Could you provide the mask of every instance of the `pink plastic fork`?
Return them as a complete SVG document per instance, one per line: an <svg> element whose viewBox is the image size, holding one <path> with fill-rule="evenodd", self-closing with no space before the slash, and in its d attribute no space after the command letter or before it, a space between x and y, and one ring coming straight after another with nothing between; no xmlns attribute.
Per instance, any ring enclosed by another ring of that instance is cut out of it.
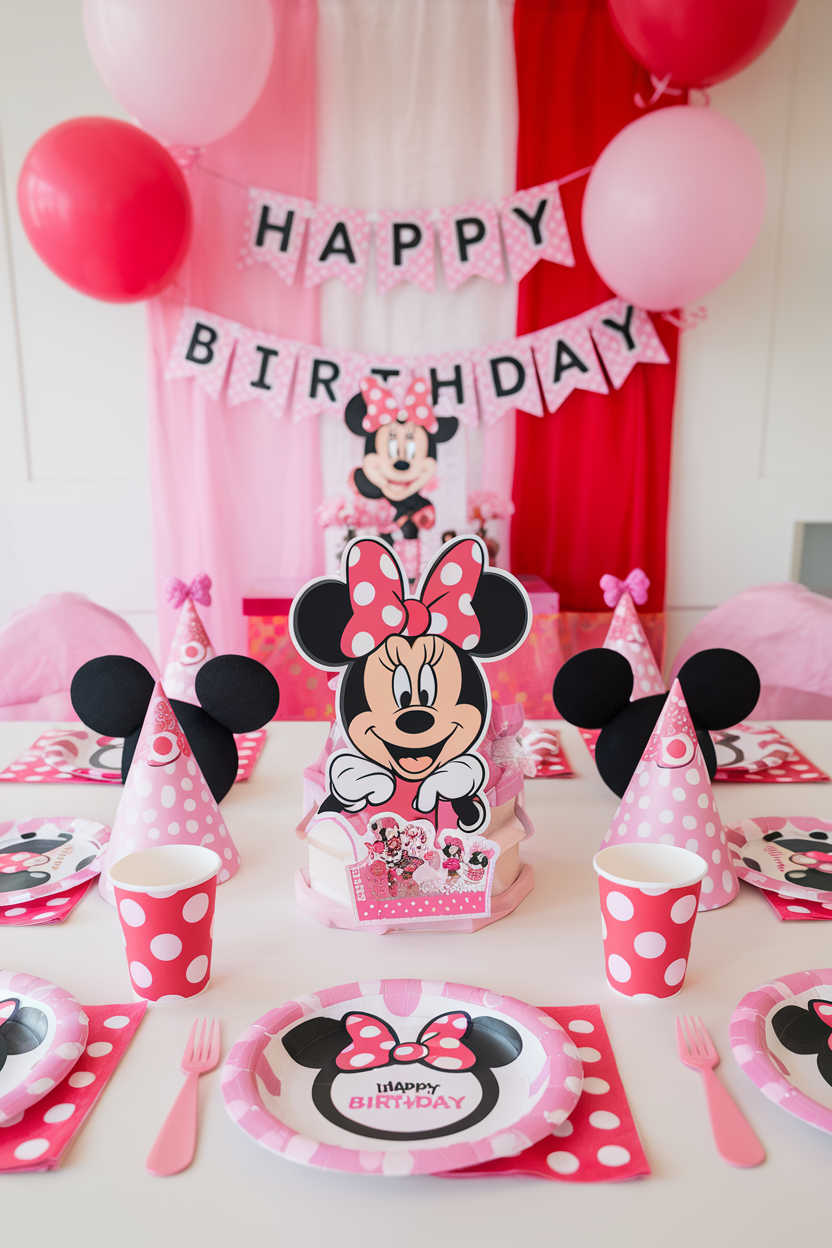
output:
<svg viewBox="0 0 832 1248"><path fill-rule="evenodd" d="M207 1037L208 1019L203 1020L198 1039L197 1035L200 1019L194 1022L184 1053L181 1066L187 1078L157 1137L146 1162L147 1169L158 1177L179 1173L190 1165L195 1151L198 1109L198 1082L200 1074L210 1071L217 1065L220 1053L220 1035L218 1019L213 1019Z"/></svg>
<svg viewBox="0 0 832 1248"><path fill-rule="evenodd" d="M713 1070L719 1059L714 1045L700 1017L677 1016L675 1024L677 1047L680 1059L685 1065L700 1070L703 1076L714 1139L720 1156L729 1163L741 1167L753 1167L765 1160L765 1152L747 1121L725 1087L718 1079Z"/></svg>

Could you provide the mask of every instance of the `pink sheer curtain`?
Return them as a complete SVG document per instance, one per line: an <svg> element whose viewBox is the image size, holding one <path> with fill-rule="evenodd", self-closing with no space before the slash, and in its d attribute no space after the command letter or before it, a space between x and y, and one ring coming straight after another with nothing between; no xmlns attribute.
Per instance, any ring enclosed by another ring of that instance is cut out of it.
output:
<svg viewBox="0 0 832 1248"><path fill-rule="evenodd" d="M163 381L163 375L184 303L194 304L261 330L312 342L319 339L318 290L306 291L298 281L290 289L267 267L237 268L249 184L315 199L316 189L316 0L272 0L276 27L275 61L266 89L249 117L232 135L208 148L188 176L195 209L195 238L188 262L174 286L150 304L151 449L155 555L163 664L178 616L162 599L163 582L173 574L187 580L203 570L214 579L213 606L199 609L217 652L246 652L246 629L241 600L253 581L279 579L288 595L323 567L323 546L313 513L321 492L317 421L275 420L258 401L232 408L209 398L194 380Z"/></svg>

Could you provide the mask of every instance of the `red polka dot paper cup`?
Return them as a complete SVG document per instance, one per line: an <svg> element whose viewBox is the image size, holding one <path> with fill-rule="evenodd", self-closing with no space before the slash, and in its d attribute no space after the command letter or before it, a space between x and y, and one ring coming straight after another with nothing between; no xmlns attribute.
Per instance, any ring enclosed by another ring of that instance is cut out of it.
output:
<svg viewBox="0 0 832 1248"><path fill-rule="evenodd" d="M177 1001L197 995L206 989L209 983L217 876L222 866L220 857L207 847L167 845L133 853L121 859L110 868L109 875L124 936L129 972L134 991L140 999L157 1002Z"/></svg>
<svg viewBox="0 0 832 1248"><path fill-rule="evenodd" d="M646 843L614 845L599 851L592 862L599 877L606 975L610 986L619 993L637 999L658 999L676 995L683 987L702 882L708 870L707 861L691 851L668 845Z"/></svg>

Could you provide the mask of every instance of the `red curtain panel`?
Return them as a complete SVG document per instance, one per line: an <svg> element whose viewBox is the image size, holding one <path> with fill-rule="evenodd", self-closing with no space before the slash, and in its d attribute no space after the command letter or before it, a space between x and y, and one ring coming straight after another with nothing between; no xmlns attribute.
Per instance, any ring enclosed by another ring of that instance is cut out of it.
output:
<svg viewBox="0 0 832 1248"><path fill-rule="evenodd" d="M643 567L652 581L646 611L661 611L664 607L667 516L672 416L676 372L677 332L667 321L653 317L671 360L671 366L637 365L619 391L603 396L575 390L557 412L540 418L518 411L513 497L517 509L512 526L512 569L517 573L538 573L560 592L563 611L596 611L604 607L598 580L607 571L623 577L635 566ZM605 0L515 0L515 38L519 103L517 188L539 184L591 165L616 132L643 113L633 101L636 91L647 101L653 93L648 74L629 57L610 23ZM580 222L582 197L586 183L586 176L560 188L577 264L572 270L543 261L519 284L518 333L526 333L577 315L611 295L591 265L583 246ZM684 102L678 97L664 97L655 106Z"/></svg>

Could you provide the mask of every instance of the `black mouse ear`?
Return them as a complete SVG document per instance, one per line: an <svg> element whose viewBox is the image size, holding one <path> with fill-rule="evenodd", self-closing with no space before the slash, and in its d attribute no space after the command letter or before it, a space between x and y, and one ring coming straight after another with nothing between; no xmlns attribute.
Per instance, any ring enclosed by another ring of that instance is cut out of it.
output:
<svg viewBox="0 0 832 1248"><path fill-rule="evenodd" d="M72 679L70 693L72 704L83 724L100 734L115 737L127 737L141 728L155 685L154 678L140 662L125 656L103 656L89 661L79 668Z"/></svg>
<svg viewBox="0 0 832 1248"><path fill-rule="evenodd" d="M435 442L439 443L443 443L453 438L457 431L459 422L456 417L437 417L438 431L432 435Z"/></svg>
<svg viewBox="0 0 832 1248"><path fill-rule="evenodd" d="M341 637L353 613L348 586L341 579L323 578L309 583L295 598L290 615L290 631L295 647L315 666L328 671L347 665L352 659L341 650Z"/></svg>
<svg viewBox="0 0 832 1248"><path fill-rule="evenodd" d="M826 1047L830 1035L829 1026L819 1018L816 1012L789 1004L774 1014L771 1018L772 1029L780 1042L792 1052L799 1054L817 1054Z"/></svg>
<svg viewBox="0 0 832 1248"><path fill-rule="evenodd" d="M553 700L561 716L568 722L587 729L603 728L628 704L633 690L633 672L627 660L618 652L596 647L574 655L560 668L553 684Z"/></svg>
<svg viewBox="0 0 832 1248"><path fill-rule="evenodd" d="M203 709L232 733L251 732L260 728L275 716L279 703L279 687L274 677L263 664L250 657L229 654L216 657L203 665L195 677L195 691Z"/></svg>
<svg viewBox="0 0 832 1248"><path fill-rule="evenodd" d="M170 703L189 745L216 802L221 802L233 785L237 774L239 762L235 739L231 731L200 706L171 699Z"/></svg>
<svg viewBox="0 0 832 1248"><path fill-rule="evenodd" d="M14 1014L2 1027L2 1031L7 1050L10 1055L21 1054L31 1051L38 1047L47 1036L49 1025L48 1017L39 1009L27 1006L17 1009Z"/></svg>
<svg viewBox="0 0 832 1248"><path fill-rule="evenodd" d="M603 729L596 743L595 760L599 773L606 784L619 798L623 796L647 745L667 696L666 694L656 694L626 704Z"/></svg>
<svg viewBox="0 0 832 1248"><path fill-rule="evenodd" d="M679 671L678 676L692 717L696 723L710 730L724 729L738 724L752 712L760 696L760 678L754 665L742 655L730 649L715 648L698 652L689 658Z"/></svg>
<svg viewBox="0 0 832 1248"><path fill-rule="evenodd" d="M350 431L359 436L366 438L367 432L364 428L362 423L367 412L366 403L360 391L350 399L346 405L345 412L345 422Z"/></svg>
<svg viewBox="0 0 832 1248"><path fill-rule="evenodd" d="M492 570L485 570L481 576L470 602L480 626L480 639L468 653L486 661L513 653L525 639L531 626L532 614L528 598L514 578Z"/></svg>
<svg viewBox="0 0 832 1248"><path fill-rule="evenodd" d="M341 1020L323 1017L306 1019L293 1028L282 1037L282 1043L291 1058L300 1065L313 1069L319 1069L327 1065L335 1059L349 1041L349 1035Z"/></svg>
<svg viewBox="0 0 832 1248"><path fill-rule="evenodd" d="M518 1031L502 1020L487 1016L482 1016L473 1020L464 1042L475 1054L479 1060L490 1067L500 1067L510 1064L518 1057L524 1045Z"/></svg>

